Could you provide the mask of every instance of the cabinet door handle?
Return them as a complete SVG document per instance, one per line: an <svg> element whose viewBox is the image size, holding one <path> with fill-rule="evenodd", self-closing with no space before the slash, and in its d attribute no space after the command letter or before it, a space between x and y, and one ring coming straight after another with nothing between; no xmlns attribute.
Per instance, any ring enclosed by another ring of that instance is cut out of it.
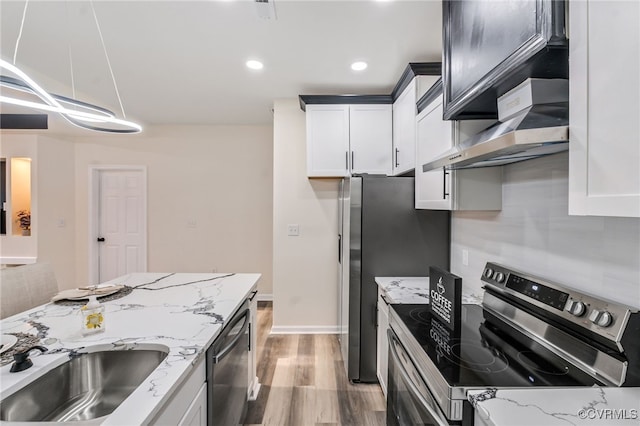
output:
<svg viewBox="0 0 640 426"><path fill-rule="evenodd" d="M395 150L395 167L399 167L399 163L398 159L399 155L399 150L397 147Z"/></svg>
<svg viewBox="0 0 640 426"><path fill-rule="evenodd" d="M445 199L450 195L448 191L447 193L447 177L449 174L446 169L447 168L443 167L443 199Z"/></svg>
<svg viewBox="0 0 640 426"><path fill-rule="evenodd" d="M348 170L349 170L349 153L347 150L345 153L345 169Z"/></svg>
<svg viewBox="0 0 640 426"><path fill-rule="evenodd" d="M354 162L354 151L351 151L351 169L353 170L355 169Z"/></svg>

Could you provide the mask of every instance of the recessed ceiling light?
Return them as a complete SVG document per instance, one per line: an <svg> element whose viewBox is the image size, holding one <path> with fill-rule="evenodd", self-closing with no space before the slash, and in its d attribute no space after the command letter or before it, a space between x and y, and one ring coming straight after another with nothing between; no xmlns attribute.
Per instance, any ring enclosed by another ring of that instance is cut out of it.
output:
<svg viewBox="0 0 640 426"><path fill-rule="evenodd" d="M366 69L368 65L366 62L360 61L358 61L351 64L351 69L355 71L361 71Z"/></svg>
<svg viewBox="0 0 640 426"><path fill-rule="evenodd" d="M262 62L255 60L249 60L246 62L246 66L251 69L255 70L259 70L263 69L264 66Z"/></svg>

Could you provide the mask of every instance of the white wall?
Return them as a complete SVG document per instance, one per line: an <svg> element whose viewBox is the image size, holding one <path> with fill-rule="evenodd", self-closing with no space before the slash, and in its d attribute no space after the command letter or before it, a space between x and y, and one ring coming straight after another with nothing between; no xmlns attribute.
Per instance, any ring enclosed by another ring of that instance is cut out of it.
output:
<svg viewBox="0 0 640 426"><path fill-rule="evenodd" d="M485 262L494 261L594 294L640 308L640 220L631 218L568 216L568 154L563 153L503 167L503 208L501 212L455 212L452 217L452 246L451 266L452 272L463 277L463 284L478 294L482 292L480 278ZM462 249L469 249L469 266L462 265Z"/></svg>
<svg viewBox="0 0 640 426"><path fill-rule="evenodd" d="M336 332L338 297L337 247L338 205L338 179L307 179L306 174L306 137L305 116L296 99L284 99L274 101L274 121L273 254L273 291L274 295L273 332ZM287 224L299 224L300 236L287 236Z"/></svg>
<svg viewBox="0 0 640 426"><path fill-rule="evenodd" d="M59 289L73 288L85 282L76 282L75 229L75 193L74 144L69 141L42 136L38 136L38 225L37 229L38 249L38 262L48 262L53 266Z"/></svg>
<svg viewBox="0 0 640 426"><path fill-rule="evenodd" d="M77 224L75 247L77 282L85 282L88 278L88 187L89 165L145 165L147 169L148 199L148 271L204 272L215 269L219 272L257 272L262 274L258 289L263 295L272 293L272 140L272 126L158 126L147 129L140 135L100 135L76 140L75 153L76 196L75 209ZM195 221L196 227L187 226L190 221Z"/></svg>

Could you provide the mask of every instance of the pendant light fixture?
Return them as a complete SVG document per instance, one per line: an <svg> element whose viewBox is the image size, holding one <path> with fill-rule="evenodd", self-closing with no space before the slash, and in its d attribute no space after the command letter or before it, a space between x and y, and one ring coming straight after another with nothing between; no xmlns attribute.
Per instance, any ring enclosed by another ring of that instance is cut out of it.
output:
<svg viewBox="0 0 640 426"><path fill-rule="evenodd" d="M28 5L28 0L26 0L20 30L17 38L13 64L0 58L0 68L3 72L0 76L0 87L14 91L17 96L8 96L0 93L0 102L34 109L43 111L59 113L66 121L78 127L90 130L112 133L139 133L143 128L138 124L127 120L122 103L97 17L92 1L90 1L91 7L103 50L109 69L114 87L120 106L123 118L117 118L113 112L107 109L71 98L49 93L38 84L23 71L15 65L19 42L21 37ZM72 89L75 94L72 69ZM11 74L5 76L5 72Z"/></svg>

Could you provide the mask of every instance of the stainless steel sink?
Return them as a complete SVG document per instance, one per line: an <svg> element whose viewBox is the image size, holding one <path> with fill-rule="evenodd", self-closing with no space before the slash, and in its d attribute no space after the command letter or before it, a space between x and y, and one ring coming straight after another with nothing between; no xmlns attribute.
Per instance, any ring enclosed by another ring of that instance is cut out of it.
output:
<svg viewBox="0 0 640 426"><path fill-rule="evenodd" d="M113 412L149 375L167 357L167 352L159 350L121 350L91 352L69 360L57 367L0 402L0 420L9 421L85 421L105 416Z"/></svg>

